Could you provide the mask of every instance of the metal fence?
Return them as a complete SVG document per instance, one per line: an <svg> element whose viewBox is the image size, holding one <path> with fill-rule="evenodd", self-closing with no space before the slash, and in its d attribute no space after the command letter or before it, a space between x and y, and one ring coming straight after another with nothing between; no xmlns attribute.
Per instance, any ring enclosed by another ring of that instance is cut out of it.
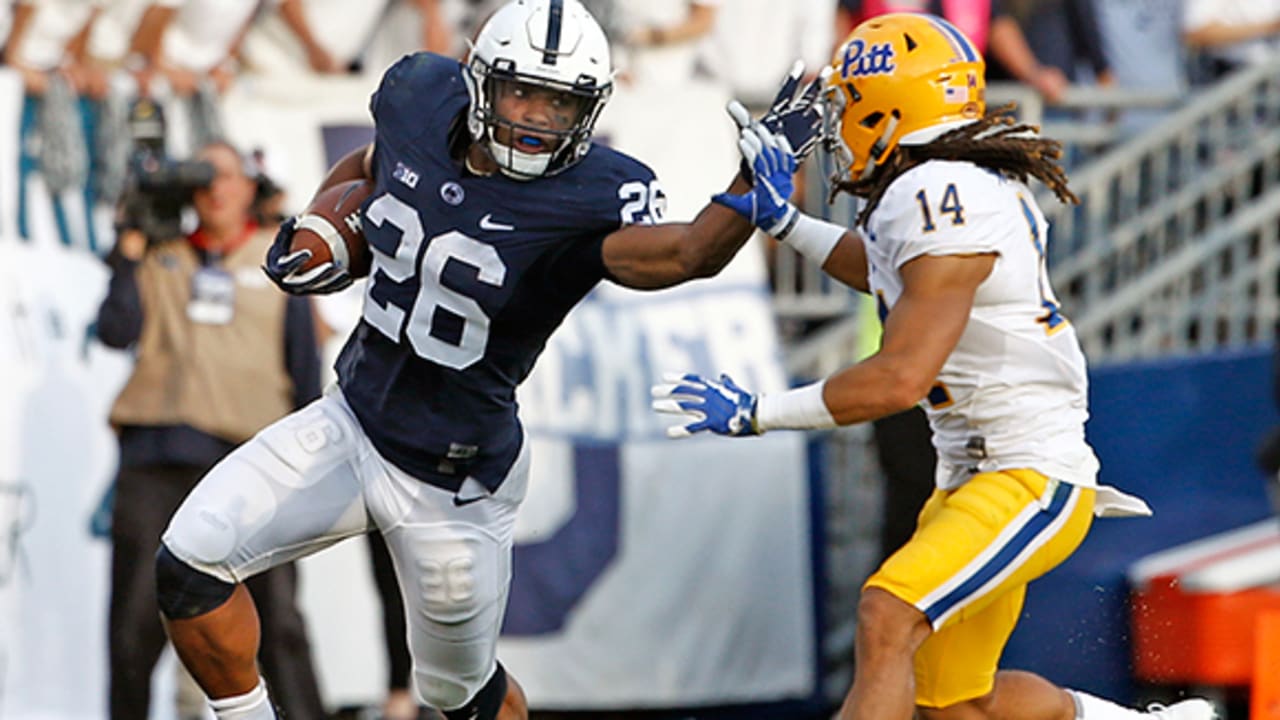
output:
<svg viewBox="0 0 1280 720"><path fill-rule="evenodd" d="M1045 134L1065 140L1069 155L1081 162L1071 170L1071 184L1082 204L1067 207L1046 194L1041 202L1051 226L1048 261L1065 313L1073 319L1090 362L1099 363L1236 348L1269 341L1280 312L1280 63L1250 68L1186 98L1085 89L1073 91L1066 106L1092 119L1073 122L1041 117L1044 110L1032 92L1017 86L992 86L989 101L992 106L1011 99L1019 103L1021 120L1045 122ZM857 341L867 310L856 293L824 276L820 269L784 246L774 248L772 265L776 312L785 325L817 330L787 338L789 368L796 377L818 377L857 359ZM845 195L826 205L828 169L820 156L807 170L805 204L808 211L851 226L855 204ZM1164 107L1166 111L1136 133L1124 114Z"/></svg>
<svg viewBox="0 0 1280 720"><path fill-rule="evenodd" d="M1164 121L1073 174L1072 185L1082 203L1076 208L1049 201L1042 203L1051 225L1050 268L1062 305L1075 324L1088 357L1096 363L1236 348L1271 340L1270 330L1277 318L1277 224L1280 220L1280 63L1248 69L1203 92Z"/></svg>

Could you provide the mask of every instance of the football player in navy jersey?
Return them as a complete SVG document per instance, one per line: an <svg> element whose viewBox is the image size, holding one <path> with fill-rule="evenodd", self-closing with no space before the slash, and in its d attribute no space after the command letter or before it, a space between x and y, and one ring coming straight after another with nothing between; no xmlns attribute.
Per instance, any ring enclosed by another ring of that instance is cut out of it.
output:
<svg viewBox="0 0 1280 720"><path fill-rule="evenodd" d="M765 117L753 123L740 105L731 105L746 163L733 184L690 223L659 224L666 199L650 168L625 154L591 144L591 130L611 91L610 48L600 27L577 0L514 0L496 12L480 32L466 64L424 52L406 57L387 71L371 101L376 140L333 166L320 189L360 177L373 180L375 189L363 206L363 232L374 256L361 319L337 361L338 383L325 397L261 432L211 471L174 514L157 557L159 602L173 645L208 695L218 719L275 718L255 665L258 633L254 604L242 585L244 578L376 527L387 541L405 598L416 689L420 699L453 720L527 717L522 693L495 658L509 588L514 519L526 489L530 454L516 409L515 392L563 316L603 278L631 288L654 289L717 273L748 239L754 223L721 203L777 208L778 200L755 202L759 194L777 195L814 141L821 123L816 82L797 95L798 67ZM349 270L333 260L304 270L310 251L290 251L293 222L285 222L263 268L276 283L291 293L331 292L351 284Z"/></svg>

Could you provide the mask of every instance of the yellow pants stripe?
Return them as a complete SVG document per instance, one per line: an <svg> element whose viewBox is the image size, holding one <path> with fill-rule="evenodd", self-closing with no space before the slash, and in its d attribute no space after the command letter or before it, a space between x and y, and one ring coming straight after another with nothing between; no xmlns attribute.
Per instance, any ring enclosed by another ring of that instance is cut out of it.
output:
<svg viewBox="0 0 1280 720"><path fill-rule="evenodd" d="M1032 469L1009 469L977 474L955 489L935 491L920 514L916 534L870 577L865 586L880 588L922 611L935 630L914 655L917 706L939 708L982 696L991 691L1000 657L1020 615L1027 585L1068 558L1087 533L1093 521L1094 489L1057 482Z"/></svg>
<svg viewBox="0 0 1280 720"><path fill-rule="evenodd" d="M945 584L918 602L917 607L926 615L936 630L957 610L973 597L980 597L998 585L1022 564L1024 560L1055 537L1057 532L1071 515L1079 496L1079 488L1065 483L1059 483L1047 508L1043 512L1037 504L1028 505L987 549Z"/></svg>

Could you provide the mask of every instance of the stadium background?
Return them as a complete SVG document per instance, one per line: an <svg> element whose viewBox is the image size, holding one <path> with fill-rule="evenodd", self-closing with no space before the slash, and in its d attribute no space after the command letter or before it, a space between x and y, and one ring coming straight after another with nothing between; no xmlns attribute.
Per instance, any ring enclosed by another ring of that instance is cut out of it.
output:
<svg viewBox="0 0 1280 720"><path fill-rule="evenodd" d="M776 331L763 245L747 249L723 276L682 289L645 296L602 287L562 327L520 398L536 442L533 488L523 512L508 632L499 654L527 688L536 710L682 710L670 716L815 717L844 690L848 666L828 587L856 583L867 567L829 562L839 532L828 527L831 483L875 483L875 468L836 460L832 437L778 434L752 441L667 443L647 408L647 385L665 369L725 370L762 390L784 386L790 338ZM16 74L0 68L0 718L101 718L104 705L107 548L90 527L114 469L114 444L105 411L128 371L129 357L98 345L90 327L108 275L98 256L109 246L109 213L76 208L74 194L51 199L37 173L17 173L23 90ZM1004 660L1067 684L1134 703L1167 690L1143 686L1134 677L1125 571L1150 553L1270 516L1262 475L1251 460L1257 442L1277 422L1269 342L1227 351L1096 366L1092 371L1090 436L1103 463L1103 480L1148 498L1157 515L1147 520L1100 521L1078 554L1030 590L1024 619ZM222 101L226 135L243 148L259 148L295 210L333 159L367 137L370 77L241 81ZM724 183L736 159L732 127L720 109L729 94L719 85L690 83L680 87L621 87L601 122L600 139L647 159L668 188L671 218L687 218ZM303 563L304 602L327 701L334 707L377 702L382 672L377 612L364 550L349 542ZM323 301L322 313L340 329L358 313L356 291ZM173 692L172 661L156 670L157 698ZM30 224L24 237L16 227L20 183ZM93 245L67 214L97 225ZM154 717L173 717L161 701ZM875 534L859 528L858 543Z"/></svg>

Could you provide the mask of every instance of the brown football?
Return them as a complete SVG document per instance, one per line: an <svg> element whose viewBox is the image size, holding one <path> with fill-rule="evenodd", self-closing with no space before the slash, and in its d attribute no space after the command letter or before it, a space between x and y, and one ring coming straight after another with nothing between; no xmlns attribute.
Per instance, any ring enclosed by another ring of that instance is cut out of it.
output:
<svg viewBox="0 0 1280 720"><path fill-rule="evenodd" d="M301 268L305 271L331 259L339 266L347 267L354 278L365 277L370 271L372 256L362 232L361 205L373 191L375 184L366 180L353 180L334 185L321 192L298 218L291 244L291 250L310 249L313 257Z"/></svg>

